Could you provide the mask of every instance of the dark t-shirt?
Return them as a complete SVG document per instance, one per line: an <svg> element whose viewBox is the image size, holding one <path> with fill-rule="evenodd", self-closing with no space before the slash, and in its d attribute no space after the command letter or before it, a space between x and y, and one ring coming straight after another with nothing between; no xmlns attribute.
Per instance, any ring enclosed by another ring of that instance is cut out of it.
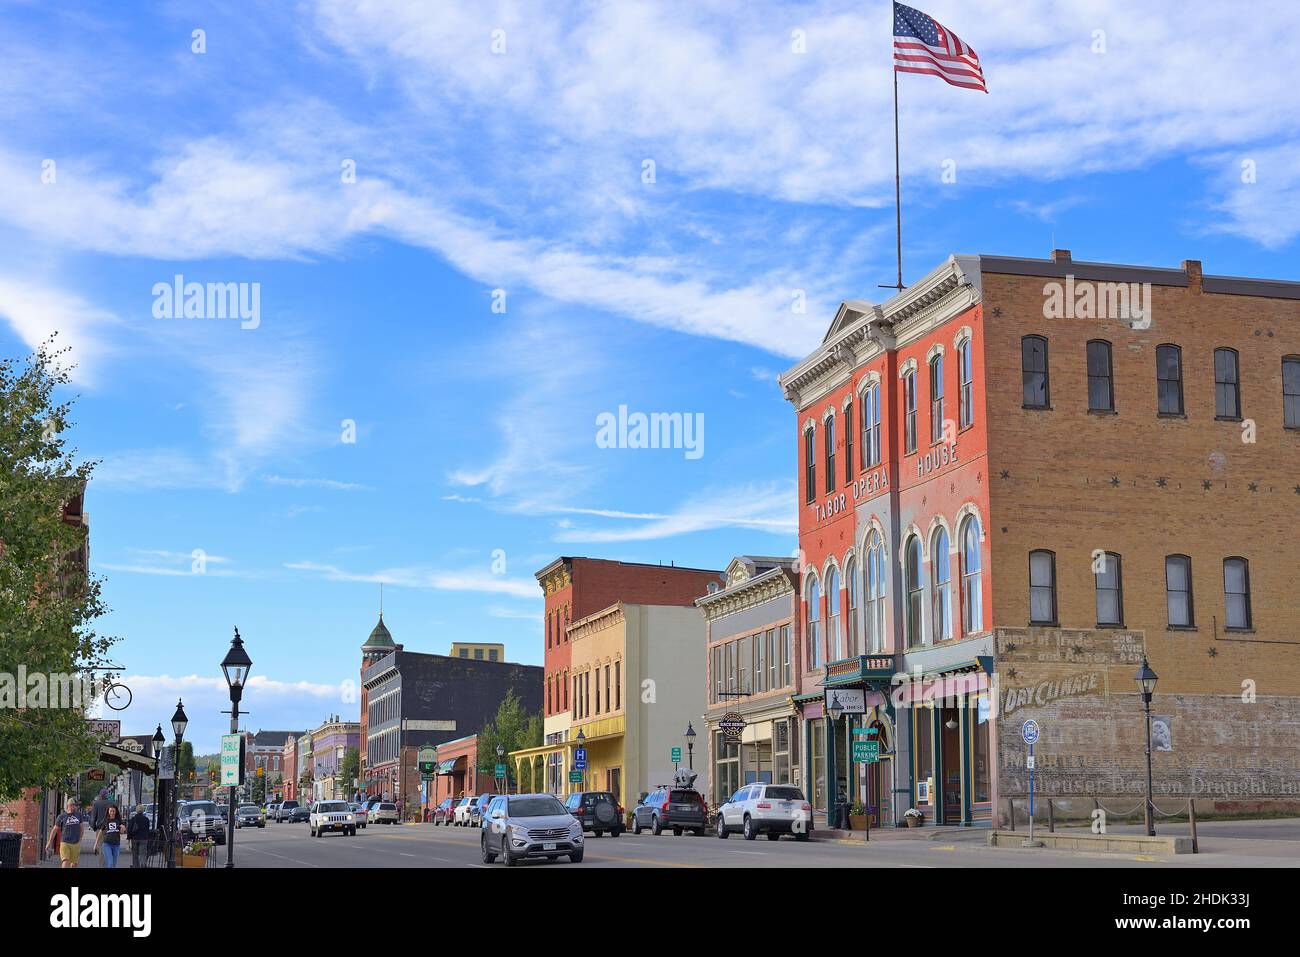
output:
<svg viewBox="0 0 1300 957"><path fill-rule="evenodd" d="M116 845L120 843L123 826L123 822L119 818L104 821L101 829L104 835L103 839L103 843Z"/></svg>
<svg viewBox="0 0 1300 957"><path fill-rule="evenodd" d="M76 811L69 813L62 813L55 819L55 825L60 831L60 839L63 844L76 844L80 842L82 833L82 827L86 820L85 816Z"/></svg>

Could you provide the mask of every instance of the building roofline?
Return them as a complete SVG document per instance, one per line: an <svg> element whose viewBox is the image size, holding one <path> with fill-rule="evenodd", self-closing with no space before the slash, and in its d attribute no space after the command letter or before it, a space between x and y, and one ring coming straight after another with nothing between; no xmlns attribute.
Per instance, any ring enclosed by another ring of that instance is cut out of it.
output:
<svg viewBox="0 0 1300 957"><path fill-rule="evenodd" d="M601 558L596 558L585 556L560 556L534 574L539 581L553 572L563 564L579 561L635 567L714 574L719 574L721 570L659 563L626 561L621 559Z"/></svg>

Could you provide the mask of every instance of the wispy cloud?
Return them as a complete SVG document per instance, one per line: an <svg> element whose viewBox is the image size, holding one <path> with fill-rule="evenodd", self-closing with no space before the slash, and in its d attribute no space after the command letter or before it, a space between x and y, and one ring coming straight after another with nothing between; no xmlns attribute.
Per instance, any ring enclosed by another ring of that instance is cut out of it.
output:
<svg viewBox="0 0 1300 957"><path fill-rule="evenodd" d="M92 304L68 290L0 276L0 318L6 319L17 335L31 349L57 332L55 347L70 350L62 363L77 384L94 384L101 371L101 363L113 350L110 340L113 327L120 325L120 320L110 311Z"/></svg>
<svg viewBox="0 0 1300 957"><path fill-rule="evenodd" d="M370 487L362 484L323 478L293 478L274 475L263 475L262 479L266 484L299 488L318 488L337 491L369 490Z"/></svg>
<svg viewBox="0 0 1300 957"><path fill-rule="evenodd" d="M798 534L794 483L777 482L714 490L697 495L674 512L650 517L636 524L609 528L563 528L554 536L558 542L623 542L652 540L723 528L739 528L785 536Z"/></svg>
<svg viewBox="0 0 1300 957"><path fill-rule="evenodd" d="M387 568L369 572L357 572L345 570L337 566L307 561L284 564L287 569L304 572L335 582L381 583L409 588L496 594L535 599L539 593L536 581L495 575L488 571L464 570L442 570L411 567Z"/></svg>

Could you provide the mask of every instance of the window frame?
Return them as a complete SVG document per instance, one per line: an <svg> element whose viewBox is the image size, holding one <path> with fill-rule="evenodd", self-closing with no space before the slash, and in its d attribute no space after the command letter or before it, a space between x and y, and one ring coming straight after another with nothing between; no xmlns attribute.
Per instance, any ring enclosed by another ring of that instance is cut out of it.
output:
<svg viewBox="0 0 1300 957"><path fill-rule="evenodd" d="M1166 609L1167 627L1176 630L1195 630L1195 614L1194 591L1192 572L1192 560L1190 556L1182 553L1173 553L1165 556L1166 600ZM1187 619L1186 623L1174 624L1169 613L1169 602L1172 594L1186 594L1186 615ZM1176 592L1171 588L1169 574L1171 562L1183 562L1186 585L1185 592Z"/></svg>
<svg viewBox="0 0 1300 957"><path fill-rule="evenodd" d="M1288 355L1282 357L1282 409L1283 429L1300 430L1300 355ZM1297 391L1288 393L1287 388L1287 378L1288 366L1294 366L1294 383ZM1290 400L1294 411L1293 415L1288 422L1288 400Z"/></svg>
<svg viewBox="0 0 1300 957"><path fill-rule="evenodd" d="M1036 334L1030 334L1021 337L1022 393L1022 408L1035 410L1044 409L1051 410L1050 377L1050 351L1048 337ZM1034 343L1042 344L1042 370L1028 368L1026 347ZM1033 375L1042 375L1042 403L1030 401L1029 390L1030 384L1027 377Z"/></svg>
<svg viewBox="0 0 1300 957"><path fill-rule="evenodd" d="M1085 349L1085 363L1087 382L1088 411L1098 413L1115 412L1113 351L1112 342L1101 338L1087 341ZM1101 347L1104 351L1106 370L1105 376L1093 373L1092 368L1093 346ZM1107 393L1106 406L1093 405L1093 381L1105 379Z"/></svg>
<svg viewBox="0 0 1300 957"><path fill-rule="evenodd" d="M950 537L946 528L941 525L934 533L931 543L931 634L934 645L954 638L952 608L952 557L950 551ZM939 577L942 568L944 577Z"/></svg>
<svg viewBox="0 0 1300 957"><path fill-rule="evenodd" d="M1117 621L1103 621L1101 617L1101 599L1103 590L1101 583L1100 573L1094 573L1094 584L1096 612L1096 628L1125 628L1125 620L1123 594L1122 569L1122 554L1113 552L1107 551L1103 553L1107 568L1113 560L1115 571L1115 584L1113 589L1108 588L1104 590L1115 592L1117 612Z"/></svg>
<svg viewBox="0 0 1300 957"><path fill-rule="evenodd" d="M1235 632L1250 632L1254 630L1249 561L1243 556L1235 555L1223 558L1223 578L1225 613L1225 630ZM1229 625L1229 609L1228 598L1229 594L1241 594L1244 600L1245 625ZM1244 591L1240 593L1228 591L1227 575L1229 563L1239 562L1242 568Z"/></svg>
<svg viewBox="0 0 1300 957"><path fill-rule="evenodd" d="M959 409L959 419L958 426L959 430L969 428L973 423L973 362L972 339L968 337L959 344L957 351L958 361L959 391L958 395Z"/></svg>
<svg viewBox="0 0 1300 957"><path fill-rule="evenodd" d="M903 376L905 409L904 418L904 454L909 455L917 452L917 401L916 370L910 370Z"/></svg>
<svg viewBox="0 0 1300 957"><path fill-rule="evenodd" d="M929 360L929 374L931 433L931 445L937 444L943 440L944 400L944 385L943 376L944 370L943 353L938 353Z"/></svg>
<svg viewBox="0 0 1300 957"><path fill-rule="evenodd" d="M1157 384L1157 415L1165 417L1185 417L1185 400L1183 382L1183 368L1181 347L1173 343L1161 343L1156 348ZM1167 411L1163 406L1162 383L1175 382L1177 386L1177 411ZM1163 378L1163 369L1162 354L1171 350L1177 362L1177 374L1175 379Z"/></svg>
<svg viewBox="0 0 1300 957"><path fill-rule="evenodd" d="M905 600L905 639L908 648L919 648L926 646L923 610L924 602L924 577L923 573L924 553L919 535L911 534L904 543L904 579L903 583Z"/></svg>
<svg viewBox="0 0 1300 957"><path fill-rule="evenodd" d="M833 410L823 421L824 444L825 486L825 493L829 494L834 492L836 487L835 466L836 453L835 448L835 414Z"/></svg>
<svg viewBox="0 0 1300 957"><path fill-rule="evenodd" d="M813 504L816 499L816 445L815 436L816 432L815 425L809 425L804 431L804 437L806 500L806 504Z"/></svg>
<svg viewBox="0 0 1300 957"><path fill-rule="evenodd" d="M1059 613L1057 598L1056 552L1049 549L1031 549L1028 554L1029 611L1028 620L1030 626L1048 626L1059 627ZM1048 589L1051 600L1051 620L1033 618L1034 606L1033 597L1035 588ZM1048 556L1049 562L1050 583L1044 585L1034 585L1034 556L1039 554Z"/></svg>
<svg viewBox="0 0 1300 957"><path fill-rule="evenodd" d="M1240 387L1240 363L1238 351L1227 346L1214 349L1213 357L1215 390L1215 420L1238 422L1242 420L1242 409ZM1231 387L1231 397L1236 412L1230 414L1220 411L1220 402L1221 388ZM1221 355L1231 359L1231 381L1220 380L1219 359Z"/></svg>
<svg viewBox="0 0 1300 957"><path fill-rule="evenodd" d="M984 632L983 617L982 569L983 565L980 537L981 526L975 515L968 515L959 526L959 551L961 567L962 637L966 637ZM978 607L980 613L979 622L973 622L970 614L972 607ZM968 555L972 550L976 557L977 567L971 571ZM973 534L973 540L967 541Z"/></svg>

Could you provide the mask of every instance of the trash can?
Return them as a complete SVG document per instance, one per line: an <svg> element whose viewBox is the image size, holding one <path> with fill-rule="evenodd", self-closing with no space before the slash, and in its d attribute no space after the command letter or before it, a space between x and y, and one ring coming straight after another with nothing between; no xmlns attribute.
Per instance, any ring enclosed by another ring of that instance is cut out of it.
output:
<svg viewBox="0 0 1300 957"><path fill-rule="evenodd" d="M20 864L22 843L24 835L20 832L0 831L0 869L7 868L19 868Z"/></svg>

